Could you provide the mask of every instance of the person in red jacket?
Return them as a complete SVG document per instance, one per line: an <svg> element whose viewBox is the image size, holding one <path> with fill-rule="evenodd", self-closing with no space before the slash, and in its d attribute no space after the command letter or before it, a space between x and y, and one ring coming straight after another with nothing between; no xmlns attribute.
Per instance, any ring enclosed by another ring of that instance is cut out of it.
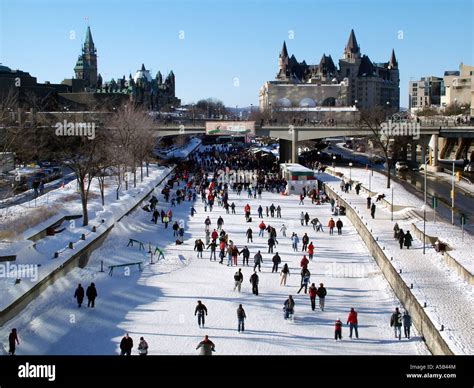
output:
<svg viewBox="0 0 474 388"><path fill-rule="evenodd" d="M349 324L350 328L350 338L352 338L353 329L355 331L355 335L357 339L358 337L358 324L357 313L354 308L351 308L349 315L348 314L347 324Z"/></svg>
<svg viewBox="0 0 474 388"><path fill-rule="evenodd" d="M264 222L262 221L259 225L259 237L264 237L264 232L266 228L266 226Z"/></svg>
<svg viewBox="0 0 474 388"><path fill-rule="evenodd" d="M309 263L309 261L306 256L307 255L304 255L300 263L300 268L301 266L303 271L306 270Z"/></svg>
<svg viewBox="0 0 474 388"><path fill-rule="evenodd" d="M328 223L329 230L329 234L332 235L334 234L335 221L331 218Z"/></svg>
<svg viewBox="0 0 474 388"><path fill-rule="evenodd" d="M340 319L341 318L338 318L335 323L335 340L339 339L342 340L342 325L343 325Z"/></svg>
<svg viewBox="0 0 474 388"><path fill-rule="evenodd" d="M314 250L314 246L312 242L311 241L307 248L309 259L310 260L314 259L313 258Z"/></svg>
<svg viewBox="0 0 474 388"><path fill-rule="evenodd" d="M317 293L317 288L313 282L309 288L309 293L311 304L312 311L315 311L315 304Z"/></svg>
<svg viewBox="0 0 474 388"><path fill-rule="evenodd" d="M217 233L216 229L214 229L211 235L212 240L217 240L218 236L218 231Z"/></svg>

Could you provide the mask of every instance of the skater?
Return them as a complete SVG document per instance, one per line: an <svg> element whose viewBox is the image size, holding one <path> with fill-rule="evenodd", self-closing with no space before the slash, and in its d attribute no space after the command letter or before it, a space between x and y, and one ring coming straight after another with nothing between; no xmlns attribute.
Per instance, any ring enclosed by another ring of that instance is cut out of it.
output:
<svg viewBox="0 0 474 388"><path fill-rule="evenodd" d="M259 225L259 237L264 237L264 232L266 228L266 226L264 222L262 221Z"/></svg>
<svg viewBox="0 0 474 388"><path fill-rule="evenodd" d="M404 237L404 245L409 249L412 244L413 238L410 233L410 231L407 231Z"/></svg>
<svg viewBox="0 0 474 388"><path fill-rule="evenodd" d="M254 273L253 273L250 278L250 282L252 285L252 292L253 294L258 296L258 288L259 278L255 270L254 269Z"/></svg>
<svg viewBox="0 0 474 388"><path fill-rule="evenodd" d="M332 197L330 201L331 207L331 213L334 213L335 203L334 197L333 199Z"/></svg>
<svg viewBox="0 0 474 388"><path fill-rule="evenodd" d="M323 311L324 311L325 302L325 298L327 294L327 291L323 283L320 283L320 286L317 291L317 294L319 298L319 306L322 312Z"/></svg>
<svg viewBox="0 0 474 388"><path fill-rule="evenodd" d="M367 209L371 209L371 199L370 195L369 195L366 200L367 202Z"/></svg>
<svg viewBox="0 0 474 388"><path fill-rule="evenodd" d="M274 217L276 208L273 203L272 203L269 209L270 209L270 216L273 218Z"/></svg>
<svg viewBox="0 0 474 388"><path fill-rule="evenodd" d="M349 337L352 338L352 336L353 330L354 330L356 338L358 338L358 322L357 313L354 308L351 308L349 315L348 314L347 324L349 324L350 328L350 333Z"/></svg>
<svg viewBox="0 0 474 388"><path fill-rule="evenodd" d="M273 253L273 249L276 243L275 242L274 238L272 237L271 236L268 240L268 253Z"/></svg>
<svg viewBox="0 0 474 388"><path fill-rule="evenodd" d="M329 233L331 235L333 235L334 232L333 231L335 226L335 222L332 217L331 217L328 223Z"/></svg>
<svg viewBox="0 0 474 388"><path fill-rule="evenodd" d="M259 218L263 218L263 209L261 205L260 204L257 210L258 210L258 216Z"/></svg>
<svg viewBox="0 0 474 388"><path fill-rule="evenodd" d="M216 252L217 244L215 240L211 240L213 241L209 243L207 247L207 249L211 249L210 256L210 260L211 262L213 257L215 262L216 260Z"/></svg>
<svg viewBox="0 0 474 388"><path fill-rule="evenodd" d="M133 348L133 340L129 335L127 332L124 337L122 339L120 345L121 352L121 356L131 356L131 352Z"/></svg>
<svg viewBox="0 0 474 388"><path fill-rule="evenodd" d="M408 312L409 311L404 311L402 319L403 320L403 324L404 330L405 338L410 339L411 318L411 317Z"/></svg>
<svg viewBox="0 0 474 388"><path fill-rule="evenodd" d="M217 229L218 231L222 230L222 229L224 222L223 218L220 215L217 221Z"/></svg>
<svg viewBox="0 0 474 388"><path fill-rule="evenodd" d="M148 353L148 345L144 338L145 337L140 337L140 341L138 347L138 352L140 356L146 356Z"/></svg>
<svg viewBox="0 0 474 388"><path fill-rule="evenodd" d="M313 225L313 230L317 231L316 230L316 228L318 221L319 223L319 219L317 218L313 218L311 221L312 227Z"/></svg>
<svg viewBox="0 0 474 388"><path fill-rule="evenodd" d="M375 216L376 207L375 203L372 203L370 210L371 210L371 216L374 220Z"/></svg>
<svg viewBox="0 0 474 388"><path fill-rule="evenodd" d="M336 223L337 231L338 231L338 235L342 235L342 231L343 223L340 219L340 217Z"/></svg>
<svg viewBox="0 0 474 388"><path fill-rule="evenodd" d="M398 306L392 314L390 322L390 326L394 328L395 339L397 337L400 341L401 339L402 315L400 314Z"/></svg>
<svg viewBox="0 0 474 388"><path fill-rule="evenodd" d="M304 205L304 195L302 194L300 194L300 198L299 205Z"/></svg>
<svg viewBox="0 0 474 388"><path fill-rule="evenodd" d="M311 244L309 244L307 249L309 258L309 260L313 260L314 248L314 246L312 242L309 243Z"/></svg>
<svg viewBox="0 0 474 388"><path fill-rule="evenodd" d="M355 187L356 194L359 195L361 188L361 183L357 183Z"/></svg>
<svg viewBox="0 0 474 388"><path fill-rule="evenodd" d="M240 291L241 293L241 287L243 280L243 275L240 268L239 269L234 275L234 282L235 280L234 289L233 288L234 292L237 288L239 293Z"/></svg>
<svg viewBox="0 0 474 388"><path fill-rule="evenodd" d="M298 250L298 245L299 239L296 233L294 231L291 238L292 242L292 247L295 252Z"/></svg>
<svg viewBox="0 0 474 388"><path fill-rule="evenodd" d="M300 267L302 268L302 271L306 270L309 263L309 261L306 256L307 255L304 255L300 263Z"/></svg>
<svg viewBox="0 0 474 388"><path fill-rule="evenodd" d="M287 229L288 228L284 225L286 224L282 224L281 228L280 229L281 233L282 232L283 237L287 237L286 233Z"/></svg>
<svg viewBox="0 0 474 388"><path fill-rule="evenodd" d="M78 305L79 309L80 308L83 302L84 297L85 293L83 288L81 284L79 283L77 288L75 291L74 298L76 298Z"/></svg>
<svg viewBox="0 0 474 388"><path fill-rule="evenodd" d="M234 202L232 202L232 204L230 206L232 214L236 214L235 210L235 206L236 207Z"/></svg>
<svg viewBox="0 0 474 388"><path fill-rule="evenodd" d="M243 261L242 265L246 265L247 266L249 265L248 262L250 255L250 253L247 247L248 246L244 246L244 248L238 253L243 255Z"/></svg>
<svg viewBox="0 0 474 388"><path fill-rule="evenodd" d="M199 300L198 299L197 305L195 309L195 317L197 314L198 318L198 326L204 328L205 320L205 316L209 315L208 314L207 307Z"/></svg>
<svg viewBox="0 0 474 388"><path fill-rule="evenodd" d="M193 207L191 207L190 211L191 217L194 217L195 212L196 214L196 209Z"/></svg>
<svg viewBox="0 0 474 388"><path fill-rule="evenodd" d="M177 236L178 235L179 225L177 221L175 221L172 227L173 232L173 236Z"/></svg>
<svg viewBox="0 0 474 388"><path fill-rule="evenodd" d="M265 210L266 212L266 216L268 219L269 215L269 208L267 205Z"/></svg>
<svg viewBox="0 0 474 388"><path fill-rule="evenodd" d="M90 307L94 308L95 306L95 300L97 296L97 291L94 283L91 283L89 287L88 287L86 291L86 295L88 299L88 307Z"/></svg>
<svg viewBox="0 0 474 388"><path fill-rule="evenodd" d="M206 217L204 224L205 222L205 230L210 230L211 221L209 216L207 216L207 219Z"/></svg>
<svg viewBox="0 0 474 388"><path fill-rule="evenodd" d="M289 297L284 303L284 312L285 314L284 319L286 320L293 316L294 315L294 311L295 303L291 295L289 295Z"/></svg>
<svg viewBox="0 0 474 388"><path fill-rule="evenodd" d="M339 339L342 340L342 325L343 325L340 319L341 318L338 318L335 323L335 340Z"/></svg>
<svg viewBox="0 0 474 388"><path fill-rule="evenodd" d="M247 241L247 243L252 242L253 244L253 233L251 228L249 227L246 233Z"/></svg>
<svg viewBox="0 0 474 388"><path fill-rule="evenodd" d="M211 353L215 351L215 345L209 338L206 334L204 340L200 342L196 348L196 350L201 349L200 354L201 355L207 356L211 356L213 354Z"/></svg>
<svg viewBox="0 0 474 388"><path fill-rule="evenodd" d="M281 208L279 204L276 209L276 214L277 218L281 218Z"/></svg>
<svg viewBox="0 0 474 388"><path fill-rule="evenodd" d="M305 225L308 226L308 225L310 218L309 214L306 212L304 216Z"/></svg>
<svg viewBox="0 0 474 388"><path fill-rule="evenodd" d="M302 250L303 252L307 250L307 248L309 241L309 237L306 232L302 238Z"/></svg>
<svg viewBox="0 0 474 388"><path fill-rule="evenodd" d="M9 354L13 356L15 355L16 347L16 345L19 345L19 342L16 328L13 328L8 338L9 340Z"/></svg>
<svg viewBox="0 0 474 388"><path fill-rule="evenodd" d="M280 285L286 286L287 275L288 277L290 274L289 268L287 263L285 263L280 275L281 279L280 281Z"/></svg>
<svg viewBox="0 0 474 388"><path fill-rule="evenodd" d="M203 258L204 243L203 242L201 239L197 239L195 242L194 251L197 251L197 258Z"/></svg>
<svg viewBox="0 0 474 388"><path fill-rule="evenodd" d="M255 254L254 259L254 266L253 270L255 271L258 266L259 273L260 271L261 273L261 263L263 263L263 259L259 249L259 251Z"/></svg>
<svg viewBox="0 0 474 388"><path fill-rule="evenodd" d="M281 258L278 253L277 251L276 254L273 256L272 261L273 262L272 273L275 272L277 273L278 271L278 267L281 262Z"/></svg>
<svg viewBox="0 0 474 388"><path fill-rule="evenodd" d="M398 239L400 248L402 251L404 242L405 236L405 232L404 234L403 229L400 229L398 233Z"/></svg>
<svg viewBox="0 0 474 388"><path fill-rule="evenodd" d="M302 271L301 285L299 290L298 290L297 294L299 294L304 287L304 292L306 295L308 286L310 279L310 271L307 269Z"/></svg>
<svg viewBox="0 0 474 388"><path fill-rule="evenodd" d="M301 226L304 226L305 217L304 212L301 212L300 217Z"/></svg>
<svg viewBox="0 0 474 388"><path fill-rule="evenodd" d="M238 326L238 332L244 332L245 327L244 326L244 322L246 318L246 314L244 308L243 310L242 304L239 304L239 306L237 310Z"/></svg>
<svg viewBox="0 0 474 388"><path fill-rule="evenodd" d="M309 294L311 305L312 312L313 311L315 311L316 301L317 292L317 288L314 283L313 282L309 288Z"/></svg>

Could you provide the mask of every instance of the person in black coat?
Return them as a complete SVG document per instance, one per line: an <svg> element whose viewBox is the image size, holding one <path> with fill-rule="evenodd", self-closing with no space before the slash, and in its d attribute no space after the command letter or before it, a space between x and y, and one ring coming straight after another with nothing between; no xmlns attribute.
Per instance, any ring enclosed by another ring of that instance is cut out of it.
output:
<svg viewBox="0 0 474 388"><path fill-rule="evenodd" d="M400 249L403 249L404 240L405 236L405 234L403 230L404 229L400 229L398 232L398 242L399 240Z"/></svg>
<svg viewBox="0 0 474 388"><path fill-rule="evenodd" d="M132 354L131 353L133 346L133 341L131 337L130 338L128 333L126 333L126 334L122 339L120 345L121 352L121 356L125 356L123 355L129 356Z"/></svg>
<svg viewBox="0 0 474 388"><path fill-rule="evenodd" d="M95 300L97 296L97 291L94 283L90 283L92 284L87 288L86 294L88 299L88 307L90 307L94 308L95 306Z"/></svg>
<svg viewBox="0 0 474 388"><path fill-rule="evenodd" d="M374 220L375 217L376 205L373 203L372 202L371 209L371 216Z"/></svg>
<svg viewBox="0 0 474 388"><path fill-rule="evenodd" d="M14 355L15 355L16 348L16 344L20 345L19 344L19 340L18 339L16 327L15 329L14 327L9 335L9 354L13 356Z"/></svg>
<svg viewBox="0 0 474 388"><path fill-rule="evenodd" d="M78 305L79 309L81 307L84 297L85 293L83 288L81 284L78 284L78 286L76 290L75 291L74 298L76 298Z"/></svg>

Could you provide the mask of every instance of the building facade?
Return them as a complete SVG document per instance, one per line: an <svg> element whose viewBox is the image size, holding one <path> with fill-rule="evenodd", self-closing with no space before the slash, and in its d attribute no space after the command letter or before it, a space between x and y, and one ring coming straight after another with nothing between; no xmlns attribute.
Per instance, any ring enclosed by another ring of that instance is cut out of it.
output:
<svg viewBox="0 0 474 388"><path fill-rule="evenodd" d="M409 82L409 108L412 113L428 107L436 106L440 106L441 102L441 96L444 85L444 79L440 77L431 76L427 77L423 77L419 80Z"/></svg>
<svg viewBox="0 0 474 388"><path fill-rule="evenodd" d="M331 56L324 54L318 64L307 65L306 61L298 62L294 55L289 56L285 41L278 59L279 69L275 80L266 82L259 91L259 105L261 111L283 108L345 107L354 106L358 108L370 108L376 106L385 106L395 110L399 110L399 72L398 63L393 50L388 62L378 63L372 62L367 55L362 55L353 30L352 29L342 57L336 66Z"/></svg>
<svg viewBox="0 0 474 388"><path fill-rule="evenodd" d="M446 71L444 75L444 87L441 98L441 106L445 107L451 104L456 103L461 105L466 104L470 104L471 112L470 111L471 116L474 116L474 66L469 66L461 63L459 67L459 71Z"/></svg>

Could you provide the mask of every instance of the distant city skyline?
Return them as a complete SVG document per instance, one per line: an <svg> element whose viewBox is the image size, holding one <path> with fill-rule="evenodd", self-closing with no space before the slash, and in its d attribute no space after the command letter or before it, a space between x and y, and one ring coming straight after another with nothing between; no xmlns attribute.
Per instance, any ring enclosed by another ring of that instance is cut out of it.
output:
<svg viewBox="0 0 474 388"><path fill-rule="evenodd" d="M294 54L299 61L318 63L323 53L330 54L336 63L342 56L351 28L355 31L362 53L368 55L373 62L387 62L393 47L400 67L400 98L402 107L408 107L408 82L423 76L442 76L445 70L456 70L461 62L473 65L474 24L474 7L471 0L386 2L349 0L343 1L270 0L225 2L216 0L156 1L145 0L116 2L110 0L86 1L0 0L0 61L3 65L29 72L41 82L48 81L58 83L73 76L73 69L85 38L86 28L90 24L97 51L99 72L105 81L135 73L144 63L154 77L158 70L166 74L172 69L176 76L176 94L184 104L211 97L222 100L227 106L258 106L258 91L265 81L273 80L278 70L278 55L285 39L290 55Z"/></svg>

